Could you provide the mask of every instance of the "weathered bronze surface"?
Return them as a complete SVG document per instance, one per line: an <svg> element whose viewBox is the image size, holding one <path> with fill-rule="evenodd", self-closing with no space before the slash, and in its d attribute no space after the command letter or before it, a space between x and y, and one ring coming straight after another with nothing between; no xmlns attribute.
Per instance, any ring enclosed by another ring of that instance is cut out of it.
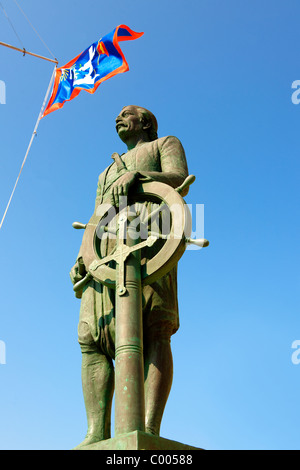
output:
<svg viewBox="0 0 300 470"><path fill-rule="evenodd" d="M203 450L203 449L181 443L139 431L135 431L107 440L101 441L97 443L86 446L81 450L87 450L91 451L96 450L102 450L106 451L111 450L121 451L136 450L152 450L156 451L165 450L173 451L175 450L180 451Z"/></svg>
<svg viewBox="0 0 300 470"><path fill-rule="evenodd" d="M115 439L120 439L129 450L132 433L137 432L141 440L148 436L158 439L162 417L172 384L173 366L171 347L171 336L178 330L179 324L177 293L177 263L184 252L186 243L190 242L191 220L182 198L195 178L188 175L185 153L179 140L175 137L157 138L157 120L148 110L134 106L126 106L116 120L116 127L119 137L127 146L128 152L121 156L113 154L113 163L100 175L99 180L94 214L88 224L73 223L74 228L85 230L82 245L75 265L70 272L77 298L82 298L78 331L82 355L82 382L88 425L87 438L75 449L106 448L117 445L111 437L111 411L113 394L115 388ZM153 224L143 240L136 236L135 219L140 221L141 233L157 213L157 228ZM106 222L109 204L120 209L110 218L116 222L113 228ZM171 220L170 231L167 237L161 228L161 222L168 214ZM125 195L134 209L132 214L122 206ZM207 246L207 240L197 240L199 246ZM155 442L147 440L148 449Z"/></svg>
<svg viewBox="0 0 300 470"><path fill-rule="evenodd" d="M145 431L145 407L144 382L143 337L142 296L141 271L140 267L141 261L141 250L135 250L129 257L122 276L117 276L116 289L116 321L115 344L115 436L134 431ZM119 217L119 247L124 246L125 224L128 218L124 215ZM139 244L140 240L132 238L129 230L125 245L132 247ZM117 274L121 271L122 262L117 265Z"/></svg>

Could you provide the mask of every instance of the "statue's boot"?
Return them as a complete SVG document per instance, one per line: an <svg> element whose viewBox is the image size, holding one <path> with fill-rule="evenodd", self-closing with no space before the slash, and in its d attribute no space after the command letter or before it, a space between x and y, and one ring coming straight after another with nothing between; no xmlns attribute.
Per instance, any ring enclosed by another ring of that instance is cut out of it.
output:
<svg viewBox="0 0 300 470"><path fill-rule="evenodd" d="M111 360L104 355L97 352L84 352L82 356L82 384L88 424L88 429L87 434L83 442L74 449L79 450L88 445L107 439L111 438L111 412L114 387L114 368Z"/></svg>

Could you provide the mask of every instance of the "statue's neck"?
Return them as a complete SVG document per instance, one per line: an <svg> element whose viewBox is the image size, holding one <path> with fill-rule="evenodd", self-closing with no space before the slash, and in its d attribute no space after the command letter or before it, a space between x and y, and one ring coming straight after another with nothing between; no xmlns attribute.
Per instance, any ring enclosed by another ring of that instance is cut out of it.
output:
<svg viewBox="0 0 300 470"><path fill-rule="evenodd" d="M129 151L151 141L147 138L149 137L140 136L139 137L130 139L130 140L126 142L127 147L128 151Z"/></svg>

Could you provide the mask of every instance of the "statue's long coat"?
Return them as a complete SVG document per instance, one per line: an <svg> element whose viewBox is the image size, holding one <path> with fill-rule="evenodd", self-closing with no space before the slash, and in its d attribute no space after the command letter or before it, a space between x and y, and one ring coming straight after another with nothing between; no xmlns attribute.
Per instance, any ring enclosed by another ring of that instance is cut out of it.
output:
<svg viewBox="0 0 300 470"><path fill-rule="evenodd" d="M105 354L114 359L115 319L114 308L116 292L97 282L92 280L85 286L82 296L78 331L79 335L79 342L83 351L98 349ZM175 188L181 185L188 174L185 152L180 142L176 137L169 136L145 143L121 156L128 170L138 172L138 178L142 181L159 181L170 185ZM161 334L165 333L167 337L175 333L179 327L179 321L177 291L177 266L159 280L148 286L143 286L143 302L144 336L146 337L149 331L156 329ZM111 188L120 176L116 163L112 163L99 177L95 207L95 212L100 204L110 202Z"/></svg>

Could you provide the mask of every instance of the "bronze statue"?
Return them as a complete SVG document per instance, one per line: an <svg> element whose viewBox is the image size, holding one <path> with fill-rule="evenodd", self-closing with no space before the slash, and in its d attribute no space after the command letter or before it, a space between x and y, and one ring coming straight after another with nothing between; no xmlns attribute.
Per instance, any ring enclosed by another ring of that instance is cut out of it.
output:
<svg viewBox="0 0 300 470"><path fill-rule="evenodd" d="M116 120L116 129L119 136L126 145L128 151L121 156L113 154L113 163L100 175L98 184L95 211L103 204L111 203L118 207L120 197L130 195L138 182L154 181L164 183L174 188L180 187L189 174L184 150L179 140L172 136L158 138L156 117L149 111L137 106L124 107ZM78 448L111 438L111 409L114 390L115 326L115 291L89 277L78 297L82 297L78 330L79 342L82 352L82 383L88 423L88 430L85 440ZM177 292L177 265L172 270L150 285L143 286L142 294L143 306L143 338L145 401L145 432L158 437L162 418L171 387L173 374L173 365L171 347L171 337L179 328ZM86 271L80 251L76 263L70 273L73 285L85 278Z"/></svg>

